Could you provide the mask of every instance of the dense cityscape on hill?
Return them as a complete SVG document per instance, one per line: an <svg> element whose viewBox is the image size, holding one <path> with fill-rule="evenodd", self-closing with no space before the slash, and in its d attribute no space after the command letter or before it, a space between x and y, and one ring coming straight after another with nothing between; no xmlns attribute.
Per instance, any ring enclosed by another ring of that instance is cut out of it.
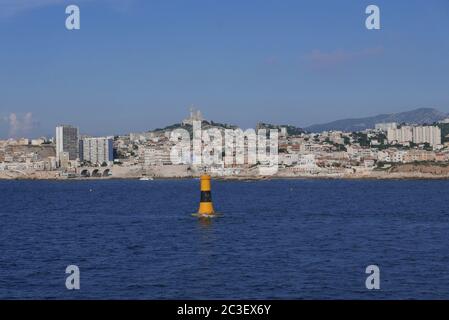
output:
<svg viewBox="0 0 449 320"><path fill-rule="evenodd" d="M337 121L329 124L302 129L291 125L257 124L256 132L261 129L278 131L278 153L276 177L332 177L355 178L449 177L449 117L433 109L418 109L413 111L399 114L385 115L369 118ZM200 121L203 130L214 128L224 133L225 130L238 130L237 126L205 120L200 112L192 109L188 118L179 123L149 131L116 136L94 137L83 135L78 127L70 125L57 125L54 137L9 139L0 141L0 179L56 179L79 178L142 178L140 179L194 177L207 170L213 175L231 178L261 178L256 169L261 163L250 163L247 156L243 164L221 162L210 165L189 163L174 164L169 154L175 143L170 137L173 130L184 129L193 136L193 121ZM337 130L342 127L347 128L361 127L361 130ZM245 149L251 144L251 138L246 136Z"/></svg>

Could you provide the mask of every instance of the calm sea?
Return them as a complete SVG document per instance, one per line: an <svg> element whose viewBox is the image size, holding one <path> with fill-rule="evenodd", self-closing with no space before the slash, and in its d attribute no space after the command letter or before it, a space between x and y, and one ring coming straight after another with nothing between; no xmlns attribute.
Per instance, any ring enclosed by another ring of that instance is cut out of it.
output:
<svg viewBox="0 0 449 320"><path fill-rule="evenodd" d="M199 180L167 181L130 181L108 180L55 182L37 181L0 181L0 298L115 299L285 299L409 299L449 299L449 181L354 181L332 180L282 180L251 182L229 182L213 181L212 195L215 207L223 216L207 221L202 221L190 215L197 210L199 198ZM381 290L370 291L365 288L365 268L372 263L380 267ZM71 292L65 288L65 267L74 264L80 268L81 290Z"/></svg>

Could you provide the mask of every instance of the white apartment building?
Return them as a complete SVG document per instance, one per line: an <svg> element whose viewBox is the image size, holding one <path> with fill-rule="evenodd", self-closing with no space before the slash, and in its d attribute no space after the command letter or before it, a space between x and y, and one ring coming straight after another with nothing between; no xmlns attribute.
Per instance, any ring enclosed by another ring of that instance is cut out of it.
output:
<svg viewBox="0 0 449 320"><path fill-rule="evenodd" d="M144 148L144 159L143 163L145 166L158 165L168 165L172 164L170 157L170 151L165 149L148 148Z"/></svg>
<svg viewBox="0 0 449 320"><path fill-rule="evenodd" d="M435 126L416 126L418 127L413 127L413 142L417 144L424 143L428 143L432 146L436 146L441 144L441 130L439 127Z"/></svg>
<svg viewBox="0 0 449 320"><path fill-rule="evenodd" d="M397 143L402 144L413 141L413 130L411 126L403 126L400 128L394 129L392 128L388 129L387 134L387 138L389 143L394 142L396 141Z"/></svg>
<svg viewBox="0 0 449 320"><path fill-rule="evenodd" d="M400 144L404 144L410 142L417 144L424 143L428 143L432 146L436 146L441 144L441 129L436 126L402 126L401 128L395 129L388 129L387 136L389 143L396 142Z"/></svg>
<svg viewBox="0 0 449 320"><path fill-rule="evenodd" d="M94 138L83 138L81 142L81 160L91 162L89 163L100 165L104 163L108 164L113 161L113 137L96 137Z"/></svg>

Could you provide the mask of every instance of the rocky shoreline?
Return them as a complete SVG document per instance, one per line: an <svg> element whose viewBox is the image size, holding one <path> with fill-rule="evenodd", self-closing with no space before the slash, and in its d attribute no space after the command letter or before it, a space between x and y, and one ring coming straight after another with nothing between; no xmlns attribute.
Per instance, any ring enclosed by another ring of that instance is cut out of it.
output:
<svg viewBox="0 0 449 320"><path fill-rule="evenodd" d="M339 175L323 174L311 175L307 174L293 175L274 175L270 176L250 175L225 175L227 176L212 175L213 179L219 181L254 181L277 180L444 180L449 179L449 174L437 174L417 172L377 172L373 171L369 173L359 174L343 174ZM59 176L55 174L43 174L17 175L5 175L0 173L0 180L25 180L70 181L115 180L139 180L141 177L123 175L119 176L97 177L74 177L70 178L63 176ZM182 176L152 176L150 180L172 180L197 179L200 175L186 175Z"/></svg>
<svg viewBox="0 0 449 320"><path fill-rule="evenodd" d="M403 179L416 180L422 180L449 179L449 165L445 164L419 163L413 163L411 164L404 164L394 165L385 169L380 168L374 169L359 168L359 170L346 169L338 171L328 172L324 170L312 173L308 173L293 171L289 168L281 168L273 175L260 175L257 169L251 168L234 172L232 174L211 173L214 180L232 180L236 181L290 179L324 179L333 180L337 179L356 180L399 180ZM146 170L136 166L130 167L122 167L118 166L111 168L110 174L106 176L96 176L84 177L79 174L64 175L61 171L24 171L20 172L10 171L0 171L0 180L84 180L131 179L136 180L146 176L149 180L156 179L189 179L198 178L202 172L191 168L187 166L164 166L156 167Z"/></svg>

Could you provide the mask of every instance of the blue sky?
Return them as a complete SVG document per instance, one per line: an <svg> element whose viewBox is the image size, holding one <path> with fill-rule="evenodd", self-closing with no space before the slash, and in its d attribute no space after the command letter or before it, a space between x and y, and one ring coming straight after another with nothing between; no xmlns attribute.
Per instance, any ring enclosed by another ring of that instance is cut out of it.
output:
<svg viewBox="0 0 449 320"><path fill-rule="evenodd" d="M105 0L0 0L0 137L52 135L56 124L67 123L79 126L82 133L96 135L115 134L147 130L180 121L186 116L190 105L196 105L208 119L252 127L259 121L302 126L338 119L404 111L420 107L433 107L449 113L449 0L397 0L393 1L333 0ZM81 9L81 30L69 31L65 29L65 6L76 3ZM371 3L381 8L381 31L365 29L365 8Z"/></svg>

